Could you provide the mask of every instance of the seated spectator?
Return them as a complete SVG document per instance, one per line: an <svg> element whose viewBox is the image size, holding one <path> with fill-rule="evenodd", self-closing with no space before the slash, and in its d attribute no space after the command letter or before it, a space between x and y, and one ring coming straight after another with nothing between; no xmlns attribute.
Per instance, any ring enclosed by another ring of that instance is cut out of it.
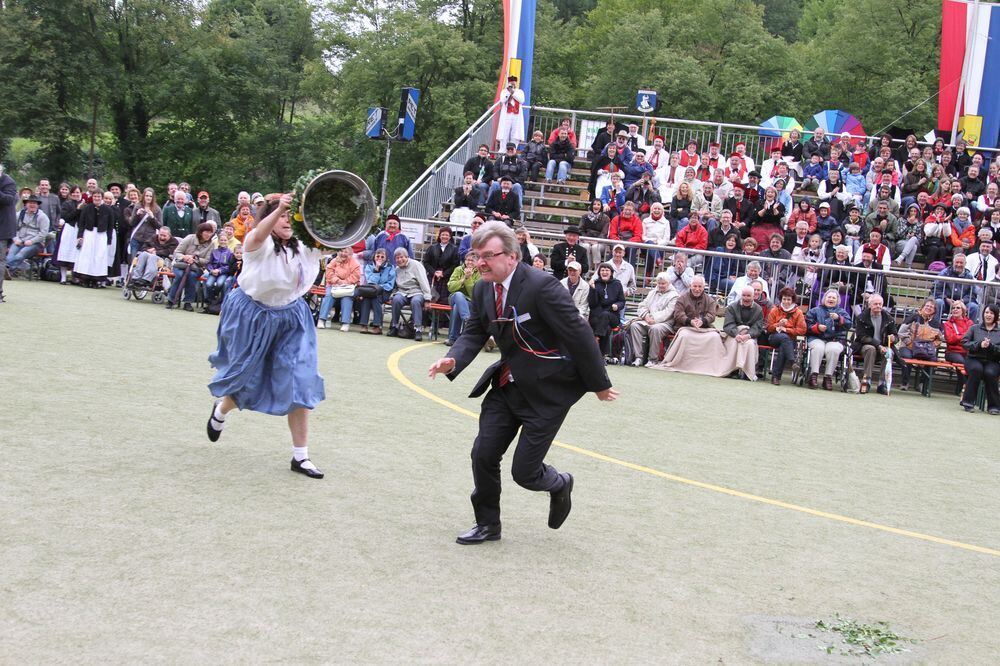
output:
<svg viewBox="0 0 1000 666"><path fill-rule="evenodd" d="M742 261L736 258L714 256L708 259L708 265L705 272L709 289L714 293L729 293L732 287L742 270ZM712 248L717 252L723 252L727 254L740 254L739 241L739 234L732 232L724 238L722 246Z"/></svg>
<svg viewBox="0 0 1000 666"><path fill-rule="evenodd" d="M857 207L853 207L848 210L848 215L842 222L840 226L844 229L845 233L844 245L848 246L852 257L862 243L862 235L866 233L864 220L861 216L861 212Z"/></svg>
<svg viewBox="0 0 1000 666"><path fill-rule="evenodd" d="M649 163L645 160L645 151L642 149L634 149L633 159L624 165L624 183L626 190L630 189L634 184L638 182L646 175L650 183L650 189L652 189L651 184L653 173L653 169Z"/></svg>
<svg viewBox="0 0 1000 666"><path fill-rule="evenodd" d="M742 231L733 224L733 212L725 208L720 215L718 222L712 229L709 229L709 247L714 248L721 247L724 243L725 238L732 233L738 236L738 244L742 243L743 236Z"/></svg>
<svg viewBox="0 0 1000 666"><path fill-rule="evenodd" d="M868 297L867 306L856 319L856 333L852 346L852 353L861 355L863 360L860 381L860 394L867 394L869 390L876 361L882 359L883 373L893 371L885 367L887 352L892 348L897 336L897 329L892 316L885 311L883 297L877 293ZM878 381L877 392L884 395L888 392L884 378Z"/></svg>
<svg viewBox="0 0 1000 666"><path fill-rule="evenodd" d="M781 149L781 154L783 158L800 176L802 172L801 163L803 159L803 146L800 133L796 130L792 130L789 134L788 139L783 142Z"/></svg>
<svg viewBox="0 0 1000 666"><path fill-rule="evenodd" d="M693 195L689 182L682 181L678 186L670 204L669 216L672 223L672 235L676 236L679 232L687 226L692 211L693 199Z"/></svg>
<svg viewBox="0 0 1000 666"><path fill-rule="evenodd" d="M779 166L784 164L787 168L787 164L782 158L782 146L777 143L770 148L770 158L762 162L760 169L762 176L762 185L766 187L773 185L773 183L779 176Z"/></svg>
<svg viewBox="0 0 1000 666"><path fill-rule="evenodd" d="M548 147L543 138L543 133L538 130L534 130L531 140L526 143L524 150L524 159L527 166L528 179L533 182L537 182L539 173L543 168L547 168L549 160L549 154ZM558 130L554 131L558 139Z"/></svg>
<svg viewBox="0 0 1000 666"><path fill-rule="evenodd" d="M13 274L18 271L32 258L44 250L46 241L50 226L50 221L47 215L39 209L42 202L36 195L30 194L23 202L23 206L17 216L17 227L14 237L11 241L6 260L7 270Z"/></svg>
<svg viewBox="0 0 1000 666"><path fill-rule="evenodd" d="M967 331L974 325L974 321L969 317L965 304L961 300L952 301L949 317L943 322L943 330L946 346L944 360L951 363L964 364L967 353L962 342ZM956 395L960 394L965 382L965 376L959 373L957 378Z"/></svg>
<svg viewBox="0 0 1000 666"><path fill-rule="evenodd" d="M619 215L612 217L609 230L609 240L636 243L643 243L642 224L641 219L636 212L634 204L630 201L626 201ZM634 263L635 251L629 251L630 258Z"/></svg>
<svg viewBox="0 0 1000 666"><path fill-rule="evenodd" d="M515 232L516 238L521 250L522 262L530 264L534 257L540 253L538 247L532 243L529 231L524 227L518 227Z"/></svg>
<svg viewBox="0 0 1000 666"><path fill-rule="evenodd" d="M845 216L841 215L833 216L830 202L826 201L821 201L817 209L816 227L815 231L820 234L821 238L828 238L833 229L842 226L838 220ZM850 212L853 208L848 208L846 214L847 222L852 222L852 217L856 217L856 221L852 223L858 224L858 234L860 238L861 226L860 212L858 209L856 216L852 216Z"/></svg>
<svg viewBox="0 0 1000 666"><path fill-rule="evenodd" d="M684 168L679 165L679 156L676 152L670 154L666 162L662 164L655 173L658 180L658 186L662 202L671 202L676 192L679 185L683 180Z"/></svg>
<svg viewBox="0 0 1000 666"><path fill-rule="evenodd" d="M954 252L969 253L976 244L977 238L977 228L973 225L969 208L965 206L961 206L956 211L951 224L951 231L950 242Z"/></svg>
<svg viewBox="0 0 1000 666"><path fill-rule="evenodd" d="M975 208L981 218L989 219L993 211L1000 207L1000 186L995 182L990 182L987 186L984 194L980 195L976 201Z"/></svg>
<svg viewBox="0 0 1000 666"><path fill-rule="evenodd" d="M741 234L746 238L749 234L749 230L746 226L754 221L755 205L745 198L743 185L732 189L731 196L724 201L724 209L730 210L732 214L733 225L740 229Z"/></svg>
<svg viewBox="0 0 1000 666"><path fill-rule="evenodd" d="M610 174L622 171L626 159L631 159L630 155L626 156L619 153L617 143L613 142L606 146L603 153L596 155L591 165L591 176L587 187L592 199L598 196L611 182ZM553 150L551 145L549 151Z"/></svg>
<svg viewBox="0 0 1000 666"><path fill-rule="evenodd" d="M821 303L808 311L806 316L807 336L807 343L809 350L809 373L808 385L810 389L817 389L819 385L819 374L824 358L826 363L823 381L823 389L831 391L833 387L833 375L837 368L839 359L845 348L846 338L852 323L849 314L839 305L840 295L836 289L830 289L824 295Z"/></svg>
<svg viewBox="0 0 1000 666"><path fill-rule="evenodd" d="M785 214L784 206L777 201L777 191L771 187L765 190L764 197L758 204L751 219L750 228L750 235L756 239L759 246L767 246L771 235L775 233L782 233L782 220Z"/></svg>
<svg viewBox="0 0 1000 666"><path fill-rule="evenodd" d="M181 289L183 289L183 309L187 311L193 311L193 303L195 298L198 279L202 274L210 259L213 248L212 238L214 231L213 225L208 222L203 222L197 228L196 232L186 236L180 241L173 255L173 266L174 278L167 296L166 310L177 307ZM181 190L177 191L182 194Z"/></svg>
<svg viewBox="0 0 1000 666"><path fill-rule="evenodd" d="M361 296L360 323L362 327L361 334L381 335L384 316L384 305L388 300L395 287L396 267L388 261L386 250L380 248L374 252L371 260L365 264L364 269L365 285L374 287L375 295Z"/></svg>
<svg viewBox="0 0 1000 666"><path fill-rule="evenodd" d="M485 218L483 214L478 213L473 216L470 226L472 228L462 237L458 251L459 261L464 261L464 257L471 249L471 243L472 237L476 230L485 222Z"/></svg>
<svg viewBox="0 0 1000 666"><path fill-rule="evenodd" d="M567 276L560 281L563 286L568 290L575 305L581 317L589 323L589 316L590 310L589 301L590 285L583 279L581 274L582 268L580 264L574 260L570 260L566 265L566 270Z"/></svg>
<svg viewBox="0 0 1000 666"><path fill-rule="evenodd" d="M988 414L993 415L1000 415L1000 389L997 382L1000 377L1000 327L997 322L1000 317L1000 307L990 304L983 308L981 323L969 328L962 343L967 353L964 363L968 378L960 405L968 412L973 412L978 394L980 383L984 383Z"/></svg>
<svg viewBox="0 0 1000 666"><path fill-rule="evenodd" d="M563 185L569 177L569 172L573 167L573 161L576 157L576 147L569 138L569 134L560 129L555 141L549 141L549 160L545 167L545 183L551 183L553 178L557 178L556 183ZM615 160L611 159L609 164Z"/></svg>
<svg viewBox="0 0 1000 666"><path fill-rule="evenodd" d="M502 221L512 228L515 222L520 220L521 212L519 198L512 190L514 184L511 178L506 175L500 178L500 188L494 191L487 199L485 209L487 216L497 221Z"/></svg>
<svg viewBox="0 0 1000 666"><path fill-rule="evenodd" d="M589 210L582 216L579 227L582 236L593 238L607 239L610 232L610 217L603 210L603 205L601 200L595 199L590 202ZM598 265L604 258L606 254L606 246L600 243L585 244L589 252L590 265Z"/></svg>
<svg viewBox="0 0 1000 666"><path fill-rule="evenodd" d="M607 262L599 266L589 294L589 302L590 310L589 321L599 346L603 350L606 357L610 355L612 330L620 324L621 314L624 310L625 304L625 296L623 288L620 282L614 278L612 266Z"/></svg>
<svg viewBox="0 0 1000 666"><path fill-rule="evenodd" d="M723 332L727 335L726 346L734 342L736 347L737 365L751 381L756 381L756 368L758 356L757 339L764 333L764 314L762 308L754 300L754 287L747 285L741 291L739 300L727 306L725 314Z"/></svg>
<svg viewBox="0 0 1000 666"><path fill-rule="evenodd" d="M353 315L353 307L356 289L361 280L361 265L355 260L352 250L348 247L339 249L335 258L328 263L325 273L326 292L322 301L317 321L317 328L328 328L327 323L334 303L336 300L340 308L341 332L349 331Z"/></svg>
<svg viewBox="0 0 1000 666"><path fill-rule="evenodd" d="M662 203L657 202L651 205L649 216L643 219L642 224L643 231L642 235L645 243L663 246L671 242L669 221L665 214L665 210ZM658 250L651 250L646 254L645 265L645 272L647 279L651 276L654 269L662 267L662 252Z"/></svg>
<svg viewBox="0 0 1000 666"><path fill-rule="evenodd" d="M819 265L827 261L819 234L812 234L809 238L806 248L796 247L791 256L793 260L814 265L800 270L796 281L794 272L790 271L785 284L791 287L793 283L802 284L800 288L803 294L811 294L816 287L819 277Z"/></svg>
<svg viewBox="0 0 1000 666"><path fill-rule="evenodd" d="M474 174L474 184L480 191L480 201L485 200L489 188L496 178L496 173L494 164L489 158L489 146L485 144L481 144L478 148L477 155L469 159L465 164L463 168L463 173L470 172ZM394 252L395 247L391 249L387 248L387 252Z"/></svg>
<svg viewBox="0 0 1000 666"><path fill-rule="evenodd" d="M527 177L527 165L523 158L517 153L517 144L509 142L505 144L505 153L497 158L494 164L498 179L488 189L486 198L487 202L493 193L501 189L504 177L511 179L511 191L517 196L519 207L523 204L523 184Z"/></svg>
<svg viewBox="0 0 1000 666"><path fill-rule="evenodd" d="M614 278L621 284L626 296L631 296L635 291L637 287L635 268L631 263L625 260L625 247L619 243L613 246L611 260L606 264L611 266Z"/></svg>
<svg viewBox="0 0 1000 666"><path fill-rule="evenodd" d="M387 256L395 256L395 250L401 248L405 249L409 257L413 258L413 251L409 239L400 229L400 220L397 214L388 214L385 223L385 229L377 234L369 236L366 240L366 249L363 256L367 260L371 258L376 250L384 248Z"/></svg>
<svg viewBox="0 0 1000 666"><path fill-rule="evenodd" d="M571 143L574 149L578 146L577 137L572 127L573 123L571 118L565 117L561 119L559 126L552 130L548 138L547 142L551 144L553 142L559 137L564 129L566 133L566 137ZM614 124L613 120L608 124Z"/></svg>
<svg viewBox="0 0 1000 666"><path fill-rule="evenodd" d="M694 270L688 264L688 255L682 252L678 252L674 254L671 267L665 271L672 287L681 295L687 292L695 276Z"/></svg>
<svg viewBox="0 0 1000 666"><path fill-rule="evenodd" d="M233 256L233 252L226 244L222 244L212 251L206 269L204 286L205 290L205 310L209 309L210 304L221 302L225 294L225 289L228 282L230 266Z"/></svg>
<svg viewBox="0 0 1000 666"><path fill-rule="evenodd" d="M835 248L842 245L846 247L846 234L842 227L836 227L831 233L830 240L822 242L822 251L823 261L828 263L833 259ZM847 251L850 252L850 247Z"/></svg>
<svg viewBox="0 0 1000 666"><path fill-rule="evenodd" d="M808 161L815 154L820 155L820 159L824 160L829 158L831 149L831 144L829 140L825 135L825 130L821 127L817 127L812 137L803 144L803 158Z"/></svg>
<svg viewBox="0 0 1000 666"><path fill-rule="evenodd" d="M410 258L408 254L404 248L397 248L393 254L396 265L395 285L391 300L391 321L387 337L395 337L399 335L398 326L403 307L409 304L415 334L414 341L422 341L422 320L424 303L431 299L430 287L427 280L426 270L420 262Z"/></svg>
<svg viewBox="0 0 1000 666"><path fill-rule="evenodd" d="M703 223L708 227L716 225L723 211L723 198L720 194L716 193L714 184L710 181L704 183L700 191L695 193L691 206L691 210L698 211L702 216Z"/></svg>
<svg viewBox="0 0 1000 666"><path fill-rule="evenodd" d="M585 248L579 244L580 234L580 228L571 224L564 231L564 241L553 245L550 255L553 275L560 280L566 276L566 265L568 261L574 260L581 264L581 271L585 276L589 271L588 254Z"/></svg>
<svg viewBox="0 0 1000 666"><path fill-rule="evenodd" d="M634 204L637 212L641 215L647 214L654 203L660 203L660 196L657 189L653 185L650 173L644 173L640 179L627 188L625 195L625 200L630 201Z"/></svg>
<svg viewBox="0 0 1000 666"><path fill-rule="evenodd" d="M780 233L774 233L769 240L768 247L757 255L766 261L762 262L761 280L771 285L771 293L778 293L783 287L795 284L794 268L787 264L777 263L769 260L790 260L794 257L791 252L783 247L785 237ZM804 221L800 226L805 227Z"/></svg>
<svg viewBox="0 0 1000 666"><path fill-rule="evenodd" d="M917 312L905 318L903 324L899 330L900 344L897 350L897 355L901 361L905 359L913 359L925 361L936 361L940 344L944 341L941 322L937 315L937 305L933 299L927 299ZM904 391L908 390L911 371L909 365L901 362L901 378L899 390Z"/></svg>
<svg viewBox="0 0 1000 666"><path fill-rule="evenodd" d="M167 260L171 259L180 241L174 237L168 227L161 226L152 240L145 243L141 252L137 255L136 264L133 270L131 283L135 286L148 288L154 285L160 268L166 266Z"/></svg>
<svg viewBox="0 0 1000 666"><path fill-rule="evenodd" d="M464 173L463 184L454 190L453 198L454 210L465 209L474 212L477 210L482 200L482 193L480 188L476 187L474 174L471 171Z"/></svg>
<svg viewBox="0 0 1000 666"><path fill-rule="evenodd" d="M808 247L810 234L805 220L800 220L796 223L796 227L792 231L785 234L782 240L782 246L790 255L798 249L801 251ZM767 240L770 245L770 238L781 235L776 233Z"/></svg>
<svg viewBox="0 0 1000 666"><path fill-rule="evenodd" d="M978 319L980 307L978 300L979 294L977 288L970 284L964 284L942 281L935 281L931 294L935 301L938 313L950 312L954 302L961 302L965 307L969 316L973 321ZM967 258L962 252L956 252L952 259L951 265L940 271L939 276L944 277L957 278L969 280L975 279L974 275L966 268Z"/></svg>
<svg viewBox="0 0 1000 666"><path fill-rule="evenodd" d="M881 268L886 271L891 270L891 252L888 247L882 241L884 233L878 226L869 231L869 240L860 247L856 253L854 259L854 263L860 265L865 251L870 250L873 254L875 263Z"/></svg>
<svg viewBox="0 0 1000 666"><path fill-rule="evenodd" d="M863 166L857 161L852 161L849 165L848 171L844 178L846 193L849 198L849 203L857 207L862 207L866 196L868 192L868 183L864 173L862 173Z"/></svg>
<svg viewBox="0 0 1000 666"><path fill-rule="evenodd" d="M795 339L806 334L806 326L804 316L795 301L795 291L787 287L779 291L779 304L768 312L765 323L765 329L768 334L768 344L774 348L770 369L772 377L770 382L774 385L780 385L783 372L787 364L793 360L795 352Z"/></svg>
<svg viewBox="0 0 1000 666"><path fill-rule="evenodd" d="M811 202L809 198L803 197L792 212L787 221L786 226L786 231L794 231L797 222L801 219L807 223L807 230L811 233L816 232L817 228L817 213L813 211ZM829 210L829 204L826 209Z"/></svg>
<svg viewBox="0 0 1000 666"><path fill-rule="evenodd" d="M460 263L456 246L451 242L452 234L451 228L446 226L440 228L437 233L436 242L425 249L422 263L427 273L427 280L435 303L447 303L449 296L447 283L453 271Z"/></svg>
<svg viewBox="0 0 1000 666"><path fill-rule="evenodd" d="M934 208L934 212L924 220L923 229L923 249L926 265L939 261L947 261L950 248L951 224L947 214L947 207L942 203L937 203Z"/></svg>
<svg viewBox="0 0 1000 666"><path fill-rule="evenodd" d="M649 291L639 307L637 316L628 323L628 330L635 355L634 366L638 367L644 364L649 368L662 361L663 356L661 352L667 337L673 332L673 314L679 295L672 287L666 273L661 273L656 277L655 288Z"/></svg>
<svg viewBox="0 0 1000 666"><path fill-rule="evenodd" d="M896 254L896 265L910 269L918 251L923 237L923 225L918 204L913 203L906 210L886 232L886 239Z"/></svg>
<svg viewBox="0 0 1000 666"><path fill-rule="evenodd" d="M621 172L614 172L610 174L610 184L604 187L601 191L600 197L603 207L604 212L608 214L612 219L622 211L626 198L626 190L624 186L623 176Z"/></svg>
<svg viewBox="0 0 1000 666"><path fill-rule="evenodd" d="M680 230L674 240L674 243L678 248L697 251L708 249L708 233L701 221L701 214L697 211L691 211L688 224ZM695 268L699 267L704 261L703 255L699 254L692 254L690 260L690 264Z"/></svg>
<svg viewBox="0 0 1000 666"><path fill-rule="evenodd" d="M808 163L803 168L803 179L799 189L815 192L819 189L820 183L827 179L827 175L822 158L818 153L814 153L809 159Z"/></svg>
<svg viewBox="0 0 1000 666"><path fill-rule="evenodd" d="M737 278L729 292L727 298L727 306L737 301L741 296L743 288L750 286L753 281L761 279L762 266L759 261L751 261L747 264L745 275ZM765 283L764 288L765 295L769 296L770 291Z"/></svg>
<svg viewBox="0 0 1000 666"><path fill-rule="evenodd" d="M457 266L453 269L448 281L447 286L450 293L449 304L452 309L450 317L448 337L445 342L445 346L452 346L464 328L465 323L470 315L470 311L474 287L481 277L477 268L478 254L473 251L466 254L463 265ZM540 136L542 132L535 132Z"/></svg>
<svg viewBox="0 0 1000 666"><path fill-rule="evenodd" d="M531 265L533 268L543 272L548 272L546 259L544 255L538 252L532 259Z"/></svg>

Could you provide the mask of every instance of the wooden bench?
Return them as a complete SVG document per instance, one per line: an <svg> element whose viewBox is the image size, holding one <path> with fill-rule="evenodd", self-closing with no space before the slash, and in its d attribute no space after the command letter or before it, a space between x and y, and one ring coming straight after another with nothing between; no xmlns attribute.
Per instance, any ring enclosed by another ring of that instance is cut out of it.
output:
<svg viewBox="0 0 1000 666"><path fill-rule="evenodd" d="M46 259L50 259L53 255L50 253L42 251L27 260L27 268L25 272L25 276L28 281L36 278L40 280L42 279L42 271Z"/></svg>
<svg viewBox="0 0 1000 666"><path fill-rule="evenodd" d="M452 309L451 305L429 302L425 302L424 309L429 312L430 318L430 324L428 334L428 339L433 341L438 339L438 329L440 317L442 313L450 313Z"/></svg>
<svg viewBox="0 0 1000 666"><path fill-rule="evenodd" d="M919 373L918 378L923 378L923 383L921 389L921 394L926 397L931 397L934 374L935 369L945 369L951 371L955 371L956 364L944 361L930 361L915 359L908 359L897 356L898 359L907 366L914 369Z"/></svg>

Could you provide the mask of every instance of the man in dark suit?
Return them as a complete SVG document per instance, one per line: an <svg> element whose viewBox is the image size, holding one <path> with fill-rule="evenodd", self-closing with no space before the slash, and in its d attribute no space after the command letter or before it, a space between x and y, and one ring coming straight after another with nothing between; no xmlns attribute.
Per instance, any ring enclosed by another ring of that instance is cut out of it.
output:
<svg viewBox="0 0 1000 666"><path fill-rule="evenodd" d="M11 240L15 237L17 228L16 202L19 200L15 181L4 172L3 164L0 164L0 303L4 303L3 288L4 275L6 271L6 259Z"/></svg>
<svg viewBox="0 0 1000 666"><path fill-rule="evenodd" d="M487 200L485 207L487 215L495 220L501 221L512 227L520 218L521 211L518 197L512 190L513 180L508 176L503 176L500 180L500 190L494 190Z"/></svg>
<svg viewBox="0 0 1000 666"><path fill-rule="evenodd" d="M501 351L501 359L490 366L476 384L469 397L485 396L482 403L479 433L471 450L475 489L471 497L477 524L456 540L461 544L477 544L500 539L500 460L520 429L511 469L515 482L529 490L550 492L549 528L558 529L570 512L573 477L544 463L544 458L569 409L587 392L595 392L600 400L611 401L619 394L613 389L591 329L579 315L566 289L552 276L522 263L515 233L501 223L491 222L482 226L473 236L472 247L478 254L477 266L482 278L474 287L471 312L463 333L445 357L434 363L428 372L432 378L442 372L452 381L471 363L491 335Z"/></svg>

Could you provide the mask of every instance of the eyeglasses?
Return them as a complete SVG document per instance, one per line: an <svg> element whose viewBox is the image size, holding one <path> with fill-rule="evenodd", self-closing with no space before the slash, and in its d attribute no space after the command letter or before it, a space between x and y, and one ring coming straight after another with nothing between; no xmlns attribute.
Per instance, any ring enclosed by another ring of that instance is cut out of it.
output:
<svg viewBox="0 0 1000 666"><path fill-rule="evenodd" d="M508 253L502 252L483 252L478 255L480 260L488 262L496 257L505 255Z"/></svg>

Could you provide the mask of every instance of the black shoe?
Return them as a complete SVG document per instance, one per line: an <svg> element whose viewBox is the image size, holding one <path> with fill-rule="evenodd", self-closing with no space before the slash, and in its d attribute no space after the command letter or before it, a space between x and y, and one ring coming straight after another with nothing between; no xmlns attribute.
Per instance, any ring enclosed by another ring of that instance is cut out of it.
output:
<svg viewBox="0 0 1000 666"><path fill-rule="evenodd" d="M992 408L988 410L988 414L991 415L1000 415L1000 409L996 408Z"/></svg>
<svg viewBox="0 0 1000 666"><path fill-rule="evenodd" d="M501 525L498 523L490 525L477 525L467 532L457 537L456 542L463 545L475 545L480 544L486 541L493 541L500 540L501 536Z"/></svg>
<svg viewBox="0 0 1000 666"><path fill-rule="evenodd" d="M447 339L444 343L445 346L452 346L454 343L454 341L450 339Z"/></svg>
<svg viewBox="0 0 1000 666"><path fill-rule="evenodd" d="M303 468L302 463L310 460L307 458L302 461L298 461L293 458L291 461L291 470L305 475L311 478L321 479L325 476L319 469L313 469Z"/></svg>
<svg viewBox="0 0 1000 666"><path fill-rule="evenodd" d="M398 337L398 331L395 327L391 327L386 334L387 337Z"/></svg>
<svg viewBox="0 0 1000 666"><path fill-rule="evenodd" d="M965 402L960 402L960 404L966 412L970 413L974 412L975 408L973 404L963 403Z"/></svg>
<svg viewBox="0 0 1000 666"><path fill-rule="evenodd" d="M877 393L883 395L887 395L888 391L886 385L883 383L879 383L876 390Z"/></svg>
<svg viewBox="0 0 1000 666"><path fill-rule="evenodd" d="M190 303L184 303L183 305L183 309L184 311L193 312L194 310L193 305Z"/></svg>
<svg viewBox="0 0 1000 666"><path fill-rule="evenodd" d="M168 300L165 306L165 309L170 310L175 308L176 307L174 303Z"/></svg>
<svg viewBox="0 0 1000 666"><path fill-rule="evenodd" d="M221 401L217 401L213 404L211 413L207 425L207 434L210 441L215 442L219 439L222 433L222 429L216 429L213 424L221 424L214 416L216 408Z"/></svg>
<svg viewBox="0 0 1000 666"><path fill-rule="evenodd" d="M553 529L558 529L563 523L569 514L571 509L571 494L573 487L573 478L571 474L567 473L562 474L565 481L563 488L558 491L550 493L550 511L548 521L548 526Z"/></svg>
<svg viewBox="0 0 1000 666"><path fill-rule="evenodd" d="M418 342L422 341L422 335L421 331L415 331L414 336L414 342Z"/></svg>

